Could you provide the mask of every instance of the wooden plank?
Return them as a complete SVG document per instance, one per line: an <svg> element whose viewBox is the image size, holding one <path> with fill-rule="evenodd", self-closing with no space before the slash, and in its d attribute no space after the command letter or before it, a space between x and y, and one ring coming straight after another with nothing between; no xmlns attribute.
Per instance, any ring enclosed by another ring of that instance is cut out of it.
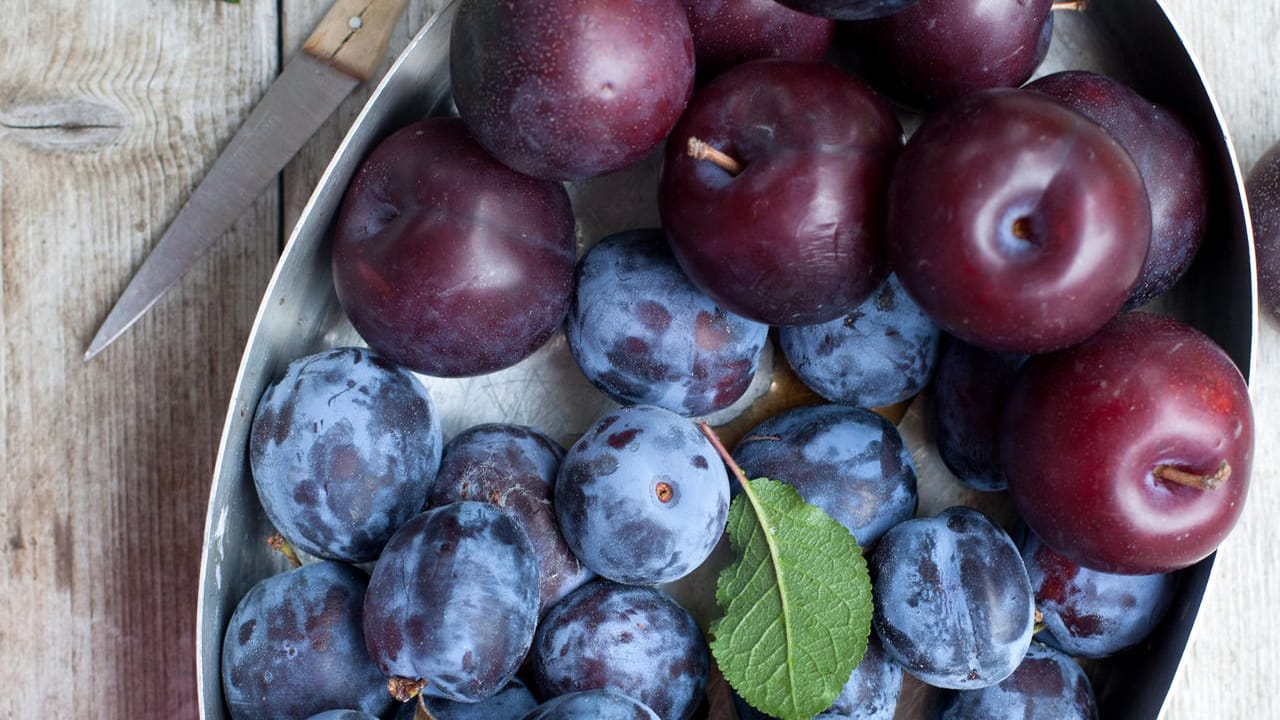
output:
<svg viewBox="0 0 1280 720"><path fill-rule="evenodd" d="M213 456L238 358L277 249L279 199L274 190L253 208L219 247L123 339L90 365L80 358L92 333L160 233L278 69L275 3L168 2L148 3L8 0L0 5L0 53L6 60L0 80L0 369L0 440L5 466L0 475L0 644L6 661L0 664L0 717L195 717L194 621L199 554Z"/></svg>
<svg viewBox="0 0 1280 720"><path fill-rule="evenodd" d="M1202 718L1280 718L1280 698L1275 691L1280 675L1280 624L1275 623L1273 608L1280 583L1280 420L1280 322L1264 316L1261 323L1255 372L1251 384L1257 432L1253 482L1241 521L1221 549L1184 661L1172 689L1164 716L1170 720L1192 720ZM1280 45L1274 40L1280 33L1280 5L1272 0L1231 3L1205 3L1194 0L1163 0L1166 7L1201 62L1234 141L1241 166L1247 171L1270 144L1280 138Z"/></svg>

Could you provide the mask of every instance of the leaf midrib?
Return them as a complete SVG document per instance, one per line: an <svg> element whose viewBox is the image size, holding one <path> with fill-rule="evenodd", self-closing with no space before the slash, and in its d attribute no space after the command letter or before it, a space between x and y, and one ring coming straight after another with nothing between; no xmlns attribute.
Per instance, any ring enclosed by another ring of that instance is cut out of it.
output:
<svg viewBox="0 0 1280 720"><path fill-rule="evenodd" d="M764 536L769 552L770 562L776 581L776 590L779 597L784 635L785 663L787 669L788 687L793 713L795 709L795 694L796 682L792 651L792 637L789 605L782 576L780 552L773 535L770 531L769 515L760 501L750 481L741 484L752 506L754 514Z"/></svg>

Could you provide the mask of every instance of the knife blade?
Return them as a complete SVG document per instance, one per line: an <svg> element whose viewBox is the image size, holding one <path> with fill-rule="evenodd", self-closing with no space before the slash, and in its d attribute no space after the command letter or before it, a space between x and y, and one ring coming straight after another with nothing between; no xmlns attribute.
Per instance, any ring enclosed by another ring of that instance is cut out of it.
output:
<svg viewBox="0 0 1280 720"><path fill-rule="evenodd" d="M106 318L85 352L85 361L92 359L140 319L221 236L229 229L356 86L372 77L384 59L393 29L409 0L336 0L295 57L290 60L225 148L136 273Z"/></svg>

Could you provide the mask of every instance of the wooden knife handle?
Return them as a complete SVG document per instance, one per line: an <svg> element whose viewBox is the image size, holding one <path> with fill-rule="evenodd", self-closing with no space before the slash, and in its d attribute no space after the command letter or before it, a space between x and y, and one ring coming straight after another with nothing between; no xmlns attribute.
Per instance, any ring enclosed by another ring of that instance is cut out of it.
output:
<svg viewBox="0 0 1280 720"><path fill-rule="evenodd" d="M336 0L317 27L304 43L303 51L316 58L329 63L341 71L362 81L366 81L374 75L384 59L394 27L408 4L408 0Z"/></svg>

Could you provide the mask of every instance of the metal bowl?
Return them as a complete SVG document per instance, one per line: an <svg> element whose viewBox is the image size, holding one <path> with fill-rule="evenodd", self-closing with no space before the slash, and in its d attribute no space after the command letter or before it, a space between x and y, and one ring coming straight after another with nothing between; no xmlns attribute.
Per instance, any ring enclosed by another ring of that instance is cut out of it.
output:
<svg viewBox="0 0 1280 720"><path fill-rule="evenodd" d="M210 720L227 718L220 678L221 645L227 622L237 603L254 583L288 567L263 541L273 530L261 509L250 475L246 451L253 412L260 394L291 360L336 345L361 344L336 300L330 275L328 233L348 181L367 152L394 130L426 115L449 113L448 39L456 1L430 20L395 62L337 150L288 241L260 307L233 390L211 488L200 577L197 661L201 717ZM1212 196L1208 235L1192 270L1154 309L1184 319L1212 336L1250 377L1257 329L1251 234L1238 165L1222 119L1200 71L1159 0L1092 3L1087 11L1056 16L1052 49L1039 74L1072 68L1102 71L1129 84L1148 98L1175 109L1200 137L1210 162ZM456 380L424 379L445 421L446 438L471 425L492 420L536 425L566 445L612 403L592 388L576 368L559 334L533 357L508 370L482 377ZM1187 643L1213 564L1212 556L1183 572L1176 601L1160 627L1143 645L1089 667L1104 718L1156 718ZM630 170L571 186L581 249L610 232L659 224L653 190L660 156L655 153ZM1012 517L1005 499L965 492L940 463L925 438L919 403L907 409L900 425L919 467L922 516L959 501L976 505L1001 519ZM766 359L749 396L710 420L733 425L778 406L778 396L789 392L785 364ZM707 571L670 589L704 621L715 610ZM908 678L897 718L924 717L932 691ZM712 686L711 717L731 717L721 684Z"/></svg>

